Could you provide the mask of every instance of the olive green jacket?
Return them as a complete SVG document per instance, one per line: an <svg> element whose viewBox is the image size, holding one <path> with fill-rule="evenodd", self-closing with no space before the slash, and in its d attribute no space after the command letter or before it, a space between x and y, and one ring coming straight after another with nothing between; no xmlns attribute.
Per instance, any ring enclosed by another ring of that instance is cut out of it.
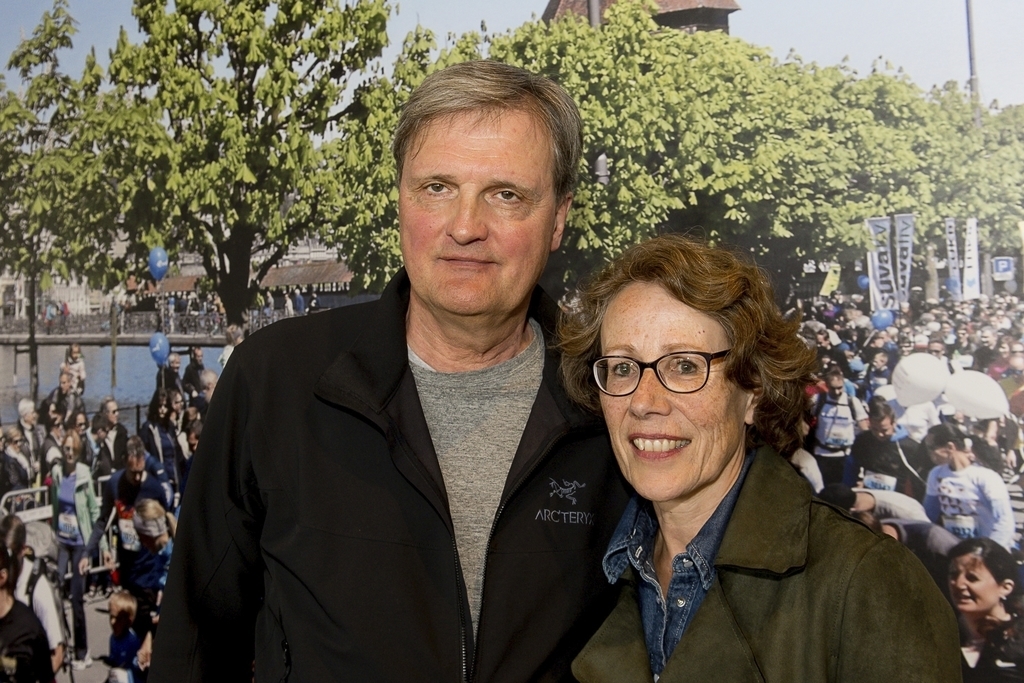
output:
<svg viewBox="0 0 1024 683"><path fill-rule="evenodd" d="M921 562L895 540L874 532L813 496L808 486L781 457L764 447L755 456L729 522L716 561L716 580L663 670L659 683L675 683L684 681L809 683L816 682L960 682L959 640L955 615ZM619 603L573 662L572 670L581 683L650 683L652 679L637 599L635 577L628 569L620 581Z"/></svg>

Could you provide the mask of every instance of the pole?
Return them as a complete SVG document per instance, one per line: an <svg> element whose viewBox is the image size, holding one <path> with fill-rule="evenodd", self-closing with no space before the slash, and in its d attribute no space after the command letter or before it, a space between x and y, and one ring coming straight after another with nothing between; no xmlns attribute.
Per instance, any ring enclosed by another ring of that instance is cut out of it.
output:
<svg viewBox="0 0 1024 683"><path fill-rule="evenodd" d="M974 122L976 127L981 127L981 120L980 97L978 78L976 69L975 44L973 30L973 19L972 0L966 0L967 25L969 57L970 81L970 86L972 103L974 114Z"/></svg>
<svg viewBox="0 0 1024 683"><path fill-rule="evenodd" d="M588 0L588 12L590 23L593 28L598 28L601 22L600 9L600 0Z"/></svg>
<svg viewBox="0 0 1024 683"><path fill-rule="evenodd" d="M117 333L118 324L117 305L116 296L112 296L111 300L110 309L111 353L111 384L112 394L117 385L116 372Z"/></svg>
<svg viewBox="0 0 1024 683"><path fill-rule="evenodd" d="M39 380L38 375L38 348L36 342L36 288L35 273L31 273L28 282L28 300L29 340L28 344L29 358L30 388L30 394L34 403L38 405Z"/></svg>

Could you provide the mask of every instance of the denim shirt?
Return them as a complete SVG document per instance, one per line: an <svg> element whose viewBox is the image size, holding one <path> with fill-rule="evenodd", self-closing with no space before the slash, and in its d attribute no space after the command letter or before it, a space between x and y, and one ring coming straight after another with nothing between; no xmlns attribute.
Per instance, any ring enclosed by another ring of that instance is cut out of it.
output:
<svg viewBox="0 0 1024 683"><path fill-rule="evenodd" d="M635 495L630 501L610 542L603 561L604 572L610 583L615 583L631 563L640 579L637 587L639 604L652 673L657 679L711 586L715 575L714 562L742 485L753 459L753 451L748 451L738 479L712 515L688 545L685 552L675 556L672 561L672 574L666 599L663 595L653 564L653 553L658 525L651 503Z"/></svg>

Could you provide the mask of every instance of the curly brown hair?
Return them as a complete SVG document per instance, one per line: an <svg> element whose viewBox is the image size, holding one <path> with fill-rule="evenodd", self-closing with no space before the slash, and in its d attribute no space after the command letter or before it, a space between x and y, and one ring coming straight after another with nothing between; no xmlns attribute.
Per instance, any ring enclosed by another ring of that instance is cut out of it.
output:
<svg viewBox="0 0 1024 683"><path fill-rule="evenodd" d="M747 430L747 443L751 446L763 441L787 457L801 445L799 423L806 409L805 387L813 382L817 356L798 335L799 320L785 320L774 302L773 289L766 275L749 260L726 249L713 247L681 235L667 235L636 244L602 269L582 287L570 311L563 313L558 326L559 346L563 353L560 374L569 397L594 411L600 412L599 391L592 377L592 363L601 355L600 331L609 302L625 287L637 282L658 284L683 303L713 318L724 327L732 348L724 360L725 377L744 390L759 394L752 428Z"/></svg>

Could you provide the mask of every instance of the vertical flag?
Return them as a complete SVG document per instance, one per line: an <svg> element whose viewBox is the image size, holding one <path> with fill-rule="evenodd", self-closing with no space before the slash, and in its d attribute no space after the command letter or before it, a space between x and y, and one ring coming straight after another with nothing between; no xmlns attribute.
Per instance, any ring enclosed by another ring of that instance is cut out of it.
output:
<svg viewBox="0 0 1024 683"><path fill-rule="evenodd" d="M896 258L898 278L898 296L901 303L909 302L909 297L914 239L915 214L897 214L895 218L896 232L896 245L897 249Z"/></svg>
<svg viewBox="0 0 1024 683"><path fill-rule="evenodd" d="M826 297L831 295L839 286L841 273L841 267L839 263L833 263L830 267L818 296Z"/></svg>
<svg viewBox="0 0 1024 683"><path fill-rule="evenodd" d="M960 300L962 293L962 283L959 266L959 258L958 245L956 233L956 219L949 217L945 219L948 273L947 288L952 295L954 300Z"/></svg>
<svg viewBox="0 0 1024 683"><path fill-rule="evenodd" d="M966 224L963 282L962 293L965 300L977 299L981 296L980 285L980 272L979 263L977 222L976 218L968 218Z"/></svg>
<svg viewBox="0 0 1024 683"><path fill-rule="evenodd" d="M887 217L869 218L866 223L872 242L872 249L868 254L868 272L870 280L871 307L873 311L880 310L899 310L899 304L892 263L890 245L891 219Z"/></svg>

